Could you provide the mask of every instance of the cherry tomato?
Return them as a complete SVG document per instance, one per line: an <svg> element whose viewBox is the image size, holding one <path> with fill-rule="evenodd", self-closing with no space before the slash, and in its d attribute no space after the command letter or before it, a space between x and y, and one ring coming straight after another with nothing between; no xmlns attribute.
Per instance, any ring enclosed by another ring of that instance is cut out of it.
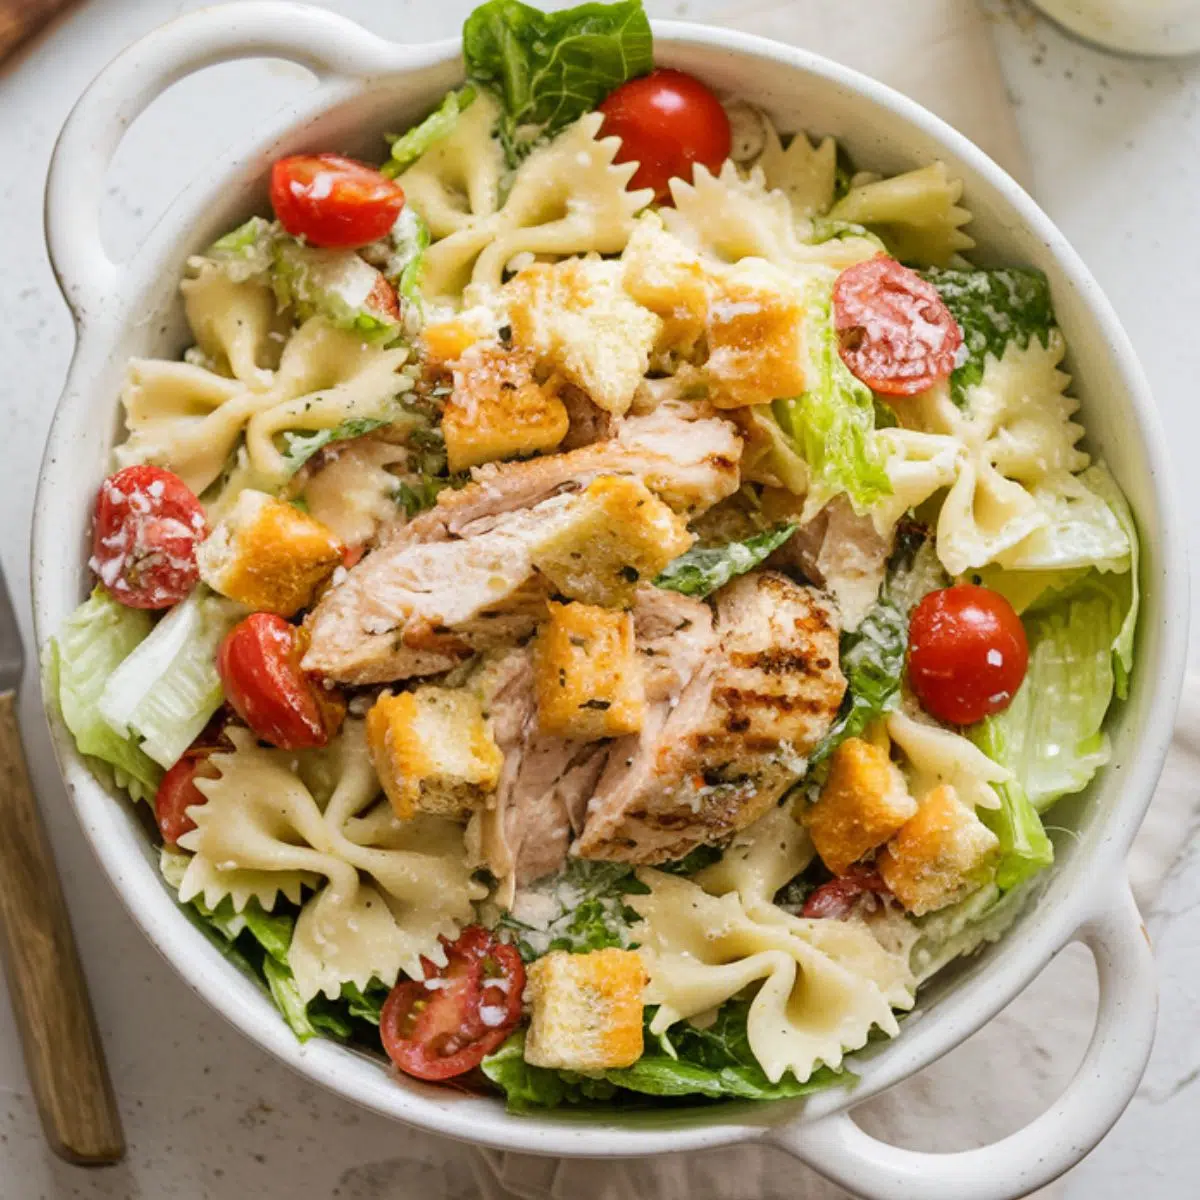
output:
<svg viewBox="0 0 1200 1200"><path fill-rule="evenodd" d="M215 778L220 774L208 760L208 751L194 754L189 752L165 774L156 793L154 806L157 822L165 844L175 847L180 837L196 828L195 823L187 813L186 809L205 804L207 799L196 786L195 778Z"/></svg>
<svg viewBox="0 0 1200 1200"><path fill-rule="evenodd" d="M879 874L874 869L852 868L850 872L844 876L830 881L815 889L808 897L802 909L802 915L806 918L846 919L865 895L884 895L888 893L887 887Z"/></svg>
<svg viewBox="0 0 1200 1200"><path fill-rule="evenodd" d="M165 609L184 599L198 581L197 546L209 533L201 502L178 476L158 466L130 466L109 476L100 487L95 510L92 556L88 565L114 598L126 606L145 609Z"/></svg>
<svg viewBox="0 0 1200 1200"><path fill-rule="evenodd" d="M472 1070L507 1037L520 1021L526 972L516 948L498 941L480 926L469 926L454 943L442 938L447 954L447 967L439 968L424 958L425 980L400 982L392 990L381 1013L380 1031L385 1051L399 1070L425 1080L445 1080Z"/></svg>
<svg viewBox="0 0 1200 1200"><path fill-rule="evenodd" d="M838 334L840 355L852 373L876 393L905 396L917 394L952 373L963 336L960 329L933 286L890 257L882 254L843 270L834 284L833 297L834 323Z"/></svg>
<svg viewBox="0 0 1200 1200"><path fill-rule="evenodd" d="M272 169L270 192L275 213L287 232L320 247L357 248L387 236L406 202L402 188L370 166L336 154L290 156L276 161Z"/></svg>
<svg viewBox="0 0 1200 1200"><path fill-rule="evenodd" d="M388 280L383 274L379 273L372 291L368 294L364 303L365 307L385 316L398 320L400 315L399 303L396 291Z"/></svg>
<svg viewBox="0 0 1200 1200"><path fill-rule="evenodd" d="M731 153L731 132L728 117L714 93L693 76L672 69L659 69L622 85L610 94L598 108L604 115L602 136L619 136L623 142L615 160L619 163L635 161L640 164L629 185L632 189L653 188L659 203L671 203L669 180L675 177L691 180L694 163L701 163L715 174Z"/></svg>
<svg viewBox="0 0 1200 1200"><path fill-rule="evenodd" d="M232 629L218 649L217 666L228 702L257 737L281 749L292 750L325 746L345 716L345 705L339 692L329 691L305 674L299 664L305 648L304 632L277 615L259 612L247 617Z"/></svg>
<svg viewBox="0 0 1200 1200"><path fill-rule="evenodd" d="M927 594L915 608L910 619L908 671L911 686L925 711L948 723L968 726L1008 707L1024 679L1028 663L1028 645L1023 625L1008 600L991 588L962 584Z"/></svg>

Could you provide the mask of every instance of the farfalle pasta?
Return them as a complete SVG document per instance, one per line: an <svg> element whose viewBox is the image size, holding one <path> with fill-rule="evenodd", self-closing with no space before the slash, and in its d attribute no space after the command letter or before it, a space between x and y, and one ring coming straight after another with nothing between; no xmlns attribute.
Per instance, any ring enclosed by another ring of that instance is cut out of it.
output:
<svg viewBox="0 0 1200 1200"><path fill-rule="evenodd" d="M849 1078L848 1060L873 1037L893 1037L929 976L1004 933L1055 858L1048 806L1087 785L1109 756L1105 714L1131 689L1140 589L1136 524L1117 483L1089 449L1047 278L1032 268L972 266L969 195L940 161L885 178L849 164L858 147L815 137L679 71L654 71L653 35L637 0L545 13L489 0L464 28L465 79L421 122L395 136L380 167L331 153L292 155L273 164L268 205L189 261L179 289L191 339L180 360L132 359L119 395L125 426L98 497L91 563L97 587L54 642L53 689L82 752L129 798L153 800L164 876L182 904L259 977L297 1036L346 1039L416 1078L492 1088L524 1108L627 1097L796 1099Z"/></svg>

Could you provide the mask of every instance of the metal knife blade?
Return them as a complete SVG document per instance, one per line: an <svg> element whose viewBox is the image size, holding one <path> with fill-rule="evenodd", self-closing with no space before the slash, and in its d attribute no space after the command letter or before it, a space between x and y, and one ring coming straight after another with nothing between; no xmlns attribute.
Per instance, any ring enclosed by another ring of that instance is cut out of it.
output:
<svg viewBox="0 0 1200 1200"><path fill-rule="evenodd" d="M25 657L16 614L5 581L2 567L0 567L0 692L16 691L21 679L25 663Z"/></svg>

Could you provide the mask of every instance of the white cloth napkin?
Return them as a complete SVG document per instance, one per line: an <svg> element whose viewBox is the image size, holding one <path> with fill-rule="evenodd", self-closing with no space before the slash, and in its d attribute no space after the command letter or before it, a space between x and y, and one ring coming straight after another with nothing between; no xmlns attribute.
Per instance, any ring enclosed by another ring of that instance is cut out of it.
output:
<svg viewBox="0 0 1200 1200"><path fill-rule="evenodd" d="M1070 1079L1092 1032L1096 985L1090 956L1081 946L1072 946L1019 998L979 1033L927 1070L857 1110L864 1128L896 1145L929 1150L953 1150L988 1144L1016 1130L1050 1106ZM915 98L967 135L1022 182L1028 177L1025 157L982 10L961 0L750 0L704 19L809 48L868 73ZM682 1156L601 1163L476 1150L474 1164L483 1200L841 1200L848 1195L772 1146L746 1146ZM1200 803L1200 679L1191 680L1174 747L1156 798L1129 861L1135 896L1145 911L1181 849L1177 831L1188 828ZM1061 1182L1042 1190L1039 1200L1062 1196Z"/></svg>

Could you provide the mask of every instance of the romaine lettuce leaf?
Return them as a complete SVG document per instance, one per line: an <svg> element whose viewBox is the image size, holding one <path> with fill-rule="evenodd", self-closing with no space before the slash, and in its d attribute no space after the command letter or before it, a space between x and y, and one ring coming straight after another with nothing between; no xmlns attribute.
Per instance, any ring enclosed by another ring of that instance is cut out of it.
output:
<svg viewBox="0 0 1200 1200"><path fill-rule="evenodd" d="M731 542L724 546L692 548L671 562L653 582L658 587L698 598L706 597L735 578L756 568L793 535L798 527L795 523L786 523L740 541Z"/></svg>
<svg viewBox="0 0 1200 1200"><path fill-rule="evenodd" d="M1042 812L1063 795L1081 791L1109 757L1110 749L1102 725L1117 686L1118 670L1128 671L1126 628L1133 605L1129 575L1114 576L1093 572L1065 592L1025 613L1024 622L1031 650L1027 676L1009 708L974 727L969 733L980 747L1013 771L1034 810Z"/></svg>
<svg viewBox="0 0 1200 1200"><path fill-rule="evenodd" d="M951 395L957 405L965 406L967 390L981 381L988 357L1002 358L1008 342L1015 341L1023 350L1034 336L1045 346L1055 322L1049 283L1043 272L1030 268L966 269L932 268L921 273L935 287L963 333L965 356L951 376Z"/></svg>
<svg viewBox="0 0 1200 1200"><path fill-rule="evenodd" d="M255 215L240 226L220 238L209 247L204 256L214 263L234 282L243 282L253 279L266 280L272 271L277 243L285 236L279 223Z"/></svg>
<svg viewBox="0 0 1200 1200"><path fill-rule="evenodd" d="M271 281L280 307L292 306L301 321L318 314L335 326L352 331L368 342L390 342L400 333L400 323L389 314L369 305L369 300L379 281L380 272L355 251L314 247L285 236L276 243Z"/></svg>
<svg viewBox="0 0 1200 1200"><path fill-rule="evenodd" d="M468 84L460 89L449 92L440 106L419 123L402 135L387 135L391 145L390 157L380 170L387 178L394 178L427 152L434 144L450 134L457 123L459 115L469 107L476 95L476 89Z"/></svg>
<svg viewBox="0 0 1200 1200"><path fill-rule="evenodd" d="M771 410L774 420L807 464L811 478L807 506L814 513L834 496L845 492L857 512L867 511L877 500L892 492L884 455L875 436L875 400L870 390L850 373L839 353L832 315L831 286L824 283L814 286L807 310L807 343L810 348L813 385L800 397L773 401Z"/></svg>
<svg viewBox="0 0 1200 1200"><path fill-rule="evenodd" d="M150 635L154 624L149 613L121 605L102 587L97 586L89 599L76 609L50 644L46 666L48 693L56 696L63 719L81 754L110 766L117 785L125 788L134 799L152 802L162 775L161 768L138 746L136 738L113 730L100 714L99 701L111 676Z"/></svg>
<svg viewBox="0 0 1200 1200"><path fill-rule="evenodd" d="M796 1098L854 1079L849 1072L820 1068L803 1084L790 1075L773 1084L751 1054L747 1032L748 1000L732 1000L721 1007L712 1023L702 1030L685 1021L673 1027L670 1039L656 1037L647 1031L655 1009L646 1009L645 1054L631 1067L607 1070L595 1076L536 1067L523 1059L525 1032L519 1030L481 1064L485 1075L504 1091L511 1111L610 1101L622 1091L663 1098L688 1097L762 1099Z"/></svg>
<svg viewBox="0 0 1200 1200"><path fill-rule="evenodd" d="M362 417L344 421L335 426L310 433L284 432L283 436L285 447L283 457L289 476L294 474L321 449L332 442L357 438L391 423L391 417Z"/></svg>
<svg viewBox="0 0 1200 1200"><path fill-rule="evenodd" d="M516 165L541 139L548 137L596 107L616 86L653 69L653 38L641 0L621 0L617 4L589 3L547 14L517 0L489 0L472 11L463 27L463 52L469 79L496 94L503 110L498 132L510 165Z"/></svg>
<svg viewBox="0 0 1200 1200"><path fill-rule="evenodd" d="M198 585L187 599L171 610L109 676L96 703L97 712L119 737L138 737L144 753L165 769L175 764L224 700L215 661L218 644L243 613L241 607Z"/></svg>

